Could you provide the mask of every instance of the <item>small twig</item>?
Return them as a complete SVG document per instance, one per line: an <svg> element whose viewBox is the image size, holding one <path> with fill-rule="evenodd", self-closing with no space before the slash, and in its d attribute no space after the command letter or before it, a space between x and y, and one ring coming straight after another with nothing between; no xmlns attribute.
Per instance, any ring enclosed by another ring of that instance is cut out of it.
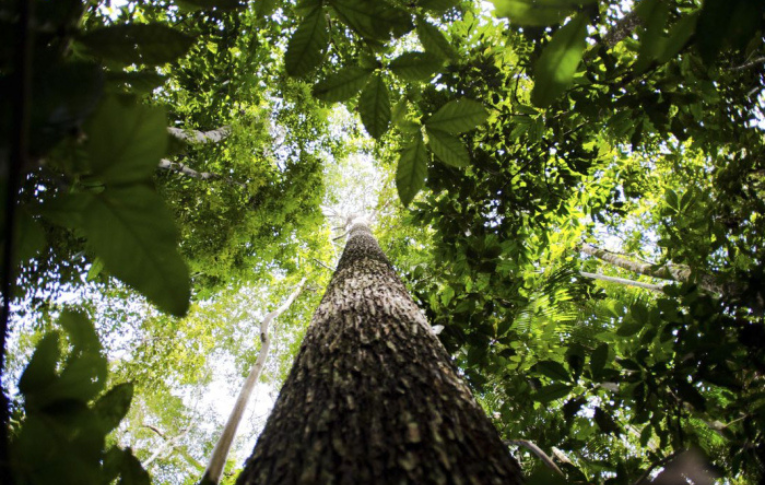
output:
<svg viewBox="0 0 765 485"><path fill-rule="evenodd" d="M765 61L765 55L754 59L743 64L736 66L731 67L727 70L732 71L736 71L745 70L758 65L762 65Z"/></svg>
<svg viewBox="0 0 765 485"><path fill-rule="evenodd" d="M333 273L334 273L334 270L327 265L321 261L315 258L311 258L311 260L319 264L319 265Z"/></svg>
<svg viewBox="0 0 765 485"><path fill-rule="evenodd" d="M518 445L523 446L531 451L541 459L545 464L547 466L561 476L565 477L564 473L560 469L547 454L536 445L532 442L527 440L509 440L504 443L511 445Z"/></svg>

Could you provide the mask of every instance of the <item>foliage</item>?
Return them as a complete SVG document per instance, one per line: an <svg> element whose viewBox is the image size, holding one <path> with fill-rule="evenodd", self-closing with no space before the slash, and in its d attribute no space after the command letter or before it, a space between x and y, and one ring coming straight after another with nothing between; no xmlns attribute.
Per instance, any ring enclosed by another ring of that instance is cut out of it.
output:
<svg viewBox="0 0 765 485"><path fill-rule="evenodd" d="M432 323L445 327L440 336L507 440L527 439L555 455L570 483L633 483L644 471L688 447L698 447L729 480L754 483L764 474L763 339L763 179L762 94L765 81L762 0L642 0L635 3L564 0L495 0L493 17L472 2L448 0L393 1L339 0L293 2L206 0L130 2L111 18L90 2L37 0L33 37L28 125L9 102L0 107L0 154L4 166L20 169L3 174L3 189L18 200L3 210L4 244L14 241L16 258L1 263L19 274L18 296L34 295L39 304L84 277L114 291L115 277L173 316L193 312L185 321L158 314L145 319L133 362L118 371L135 381L141 397L155 392L172 404L163 423L180 433L192 415L169 389L171 380L192 384L221 340L245 370L254 350L237 347L237 326L209 325L221 308L207 298L225 300L257 278L266 283L303 277L314 260L326 262L329 244L320 208L326 187L344 174L334 161L357 149L376 156L380 172L380 240ZM1 20L0 89L12 93L23 69L21 18L14 5L3 3ZM168 136L167 125L188 131L228 128L225 142L203 144ZM580 251L584 242L609 248L629 263L647 262L641 275ZM580 271L665 283L662 293L588 279ZM352 122L338 129L330 125L335 102L356 113L372 145ZM14 158L20 139L12 127L27 127L28 160ZM138 399L156 417L164 413L159 400ZM538 460L517 450L525 469L537 470ZM179 164L188 170L160 170L161 160ZM77 413L95 412L86 405L100 389L77 405ZM40 409L28 408L22 434ZM199 355L189 354L186 342L199 344ZM389 199L403 202L391 212ZM174 369L161 377L156 368Z"/></svg>

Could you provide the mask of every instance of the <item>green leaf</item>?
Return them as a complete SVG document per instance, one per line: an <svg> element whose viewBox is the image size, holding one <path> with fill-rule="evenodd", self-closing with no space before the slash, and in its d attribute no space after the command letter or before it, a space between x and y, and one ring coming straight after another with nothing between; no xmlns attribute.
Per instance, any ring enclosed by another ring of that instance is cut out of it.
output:
<svg viewBox="0 0 765 485"><path fill-rule="evenodd" d="M403 148L397 167L396 178L396 183L399 196L403 205L407 207L417 193L421 190L424 185L425 179L427 172L427 153L422 136L418 134L413 141Z"/></svg>
<svg viewBox="0 0 765 485"><path fill-rule="evenodd" d="M484 107L478 102L466 98L462 98L457 100L449 102L443 106L432 116L424 123L427 128L439 130L452 134L459 134L473 129L483 123L488 117L488 113Z"/></svg>
<svg viewBox="0 0 765 485"><path fill-rule="evenodd" d="M416 31L422 45L427 52L442 59L454 59L458 56L455 50L443 34L434 26L430 24L422 17L417 17Z"/></svg>
<svg viewBox="0 0 765 485"><path fill-rule="evenodd" d="M113 387L105 394L97 400L93 407L94 411L100 420L103 433L107 434L117 427L129 410L133 395L133 385L130 383L123 383Z"/></svg>
<svg viewBox="0 0 765 485"><path fill-rule="evenodd" d="M105 463L106 477L115 477L117 472L120 478L116 485L151 485L151 480L149 475L143 468L139 460L133 454L131 448L121 449L114 447L107 453Z"/></svg>
<svg viewBox="0 0 765 485"><path fill-rule="evenodd" d="M588 16L580 14L554 34L550 42L545 48L534 66L534 74L535 82L531 97L533 103L540 107L547 107L571 85L586 46Z"/></svg>
<svg viewBox="0 0 765 485"><path fill-rule="evenodd" d="M636 13L643 21L645 27L641 29L640 39L641 43L636 62L634 68L636 72L642 72L659 56L664 49L666 38L664 35L664 30L669 18L669 5L664 0L642 0L636 8Z"/></svg>
<svg viewBox="0 0 765 485"><path fill-rule="evenodd" d="M536 364L536 372L549 378L554 380L571 381L571 378L568 372L562 364L554 361L546 360L548 361L541 361Z"/></svg>
<svg viewBox="0 0 765 485"><path fill-rule="evenodd" d="M43 406L55 401L68 400L73 400L87 403L98 395L105 387L107 375L107 361L98 351L74 356L62 371L58 379L46 389L45 395L41 396L42 400L38 405Z"/></svg>
<svg viewBox="0 0 765 485"><path fill-rule="evenodd" d="M463 167L469 165L470 161L469 155L464 145L460 139L443 131L431 128L426 125L426 131L428 138L427 146L436 156L441 161L449 165L456 167Z"/></svg>
<svg viewBox="0 0 765 485"><path fill-rule="evenodd" d="M671 189L667 189L665 192L664 197L667 205L678 212L680 208L678 195L675 191Z"/></svg>
<svg viewBox="0 0 765 485"><path fill-rule="evenodd" d="M625 337L631 336L639 332L643 327L644 329L644 324L640 323L633 323L625 322L616 331L617 335Z"/></svg>
<svg viewBox="0 0 765 485"><path fill-rule="evenodd" d="M521 26L543 26L557 24L561 22L568 16L574 12L578 6L593 3L598 0L491 0L495 7L495 16L502 18L508 18L514 24Z"/></svg>
<svg viewBox="0 0 765 485"><path fill-rule="evenodd" d="M358 93L365 85L373 70L353 66L345 68L314 85L313 90L313 95L318 99L330 103L346 101Z"/></svg>
<svg viewBox="0 0 765 485"><path fill-rule="evenodd" d="M94 281L102 271L104 266L103 261L99 258L95 258L87 274L86 279L89 283L90 282Z"/></svg>
<svg viewBox="0 0 765 485"><path fill-rule="evenodd" d="M619 426L609 414L600 407L595 407L594 420L603 433L621 434L621 429Z"/></svg>
<svg viewBox="0 0 765 485"><path fill-rule="evenodd" d="M390 26L387 21L378 15L381 11L381 6L370 0L329 0L329 3L334 9L341 21L361 36L369 39L384 40L389 36Z"/></svg>
<svg viewBox="0 0 765 485"><path fill-rule="evenodd" d="M460 0L421 0L417 2L419 6L428 11L432 12L437 15L441 15L451 8L452 8L458 5Z"/></svg>
<svg viewBox="0 0 765 485"><path fill-rule="evenodd" d="M606 364L608 360L609 352L609 347L607 343L602 343L594 350L590 358L590 368L593 378L600 375Z"/></svg>
<svg viewBox="0 0 765 485"><path fill-rule="evenodd" d="M706 400L696 387L684 380L682 376L677 376L675 387L680 398L689 403L698 411L706 411Z"/></svg>
<svg viewBox="0 0 765 485"><path fill-rule="evenodd" d="M22 206L18 210L17 229L16 233L15 260L19 262L25 262L37 256L45 247L46 242L45 233L40 223Z"/></svg>
<svg viewBox="0 0 765 485"><path fill-rule="evenodd" d="M173 61L185 55L196 39L159 23L142 24L132 23L101 28L89 32L79 38L79 42L88 48L89 52L98 57L127 64L136 64L159 65Z"/></svg>
<svg viewBox="0 0 765 485"><path fill-rule="evenodd" d="M369 81L361 94L358 106L362 121L367 132L374 138L379 139L388 129L391 119L391 110L388 87L383 79L379 74L375 74Z"/></svg>
<svg viewBox="0 0 765 485"><path fill-rule="evenodd" d="M306 76L320 64L329 43L329 30L325 14L322 8L318 7L306 16L292 35L285 54L285 64L287 72L290 76L301 77Z"/></svg>
<svg viewBox="0 0 765 485"><path fill-rule="evenodd" d="M69 336L75 353L98 353L102 350L99 338L94 326L89 319L84 313L67 309L62 312L58 322Z"/></svg>
<svg viewBox="0 0 765 485"><path fill-rule="evenodd" d="M30 395L43 389L52 383L57 378L56 369L57 363L61 357L59 345L60 338L58 332L50 332L45 335L37 345L34 353L29 363L24 370L20 378L18 385L20 392L28 398Z"/></svg>
<svg viewBox="0 0 765 485"><path fill-rule="evenodd" d="M555 383L541 388L532 395L532 398L536 401L544 403L550 402L567 396L573 388L573 386L560 383Z"/></svg>
<svg viewBox="0 0 765 485"><path fill-rule="evenodd" d="M130 184L149 180L153 175L161 158L166 152L168 141L165 116L163 109L146 107L136 103L132 98L121 98L112 96L105 98L88 124L85 130L88 136L87 151L94 174L108 184Z"/></svg>
<svg viewBox="0 0 765 485"><path fill-rule="evenodd" d="M140 185L122 188L112 188L93 198L83 216L83 228L97 256L103 259L105 266L110 273L142 293L162 310L177 316L183 316L188 309L190 294L190 282L187 268L176 248L176 232L173 218L160 197L147 186Z"/></svg>
<svg viewBox="0 0 765 485"><path fill-rule="evenodd" d="M432 54L419 52L407 52L392 61L389 66L392 72L406 81L429 81L433 76L443 65L443 60L439 57Z"/></svg>

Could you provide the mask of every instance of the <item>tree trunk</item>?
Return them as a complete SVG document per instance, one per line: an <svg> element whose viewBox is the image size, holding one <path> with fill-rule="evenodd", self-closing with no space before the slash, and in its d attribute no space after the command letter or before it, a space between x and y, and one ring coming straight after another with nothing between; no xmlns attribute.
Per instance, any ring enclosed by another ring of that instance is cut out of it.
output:
<svg viewBox="0 0 765 485"><path fill-rule="evenodd" d="M241 485L324 484L417 484L512 485L521 483L520 470L482 409L478 405L426 321L364 223L354 223L351 228L344 253L326 293L313 318L311 325L262 435L236 484Z"/></svg>

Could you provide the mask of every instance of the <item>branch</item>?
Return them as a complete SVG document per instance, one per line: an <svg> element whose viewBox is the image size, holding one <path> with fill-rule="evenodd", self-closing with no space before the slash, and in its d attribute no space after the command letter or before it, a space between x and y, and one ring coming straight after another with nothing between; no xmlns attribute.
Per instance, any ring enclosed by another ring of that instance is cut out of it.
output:
<svg viewBox="0 0 765 485"><path fill-rule="evenodd" d="M225 126L217 129L205 132L194 130L188 130L172 127L168 127L167 130L170 135L182 141L193 144L216 143L225 139L231 134L231 130L229 126Z"/></svg>
<svg viewBox="0 0 765 485"><path fill-rule="evenodd" d="M246 188L246 184L235 180L228 177L224 177L218 174L207 172L200 172L193 169L184 164L177 162L173 162L163 158L159 163L158 168L169 171L185 175L189 177L204 180L223 180L229 183L237 185L243 188Z"/></svg>
<svg viewBox="0 0 765 485"><path fill-rule="evenodd" d="M637 14L635 10L632 10L616 23L603 37L601 42L608 48L612 48L631 34L636 28L642 24L642 19Z"/></svg>
<svg viewBox="0 0 765 485"><path fill-rule="evenodd" d="M507 444L524 446L531 451L542 460L545 464L547 466L561 476L565 477L564 473L560 469L547 454L532 442L527 440L509 440L505 442Z"/></svg>
<svg viewBox="0 0 765 485"><path fill-rule="evenodd" d="M215 485L219 484L230 448L250 396L266 362L270 345L269 326L272 321L286 311L300 294L307 279L303 278L292 293L278 308L266 315L260 325L261 348L256 361L252 367L248 376L238 396L233 410L214 449L208 466L202 479L201 483L208 483Z"/></svg>
<svg viewBox="0 0 765 485"><path fill-rule="evenodd" d="M579 271L579 275L587 278L625 285L638 287L660 293L664 293L663 289L663 285L654 284L616 277L582 271Z"/></svg>
<svg viewBox="0 0 765 485"><path fill-rule="evenodd" d="M731 67L727 70L736 71L745 70L765 63L765 56L763 56L737 66Z"/></svg>

